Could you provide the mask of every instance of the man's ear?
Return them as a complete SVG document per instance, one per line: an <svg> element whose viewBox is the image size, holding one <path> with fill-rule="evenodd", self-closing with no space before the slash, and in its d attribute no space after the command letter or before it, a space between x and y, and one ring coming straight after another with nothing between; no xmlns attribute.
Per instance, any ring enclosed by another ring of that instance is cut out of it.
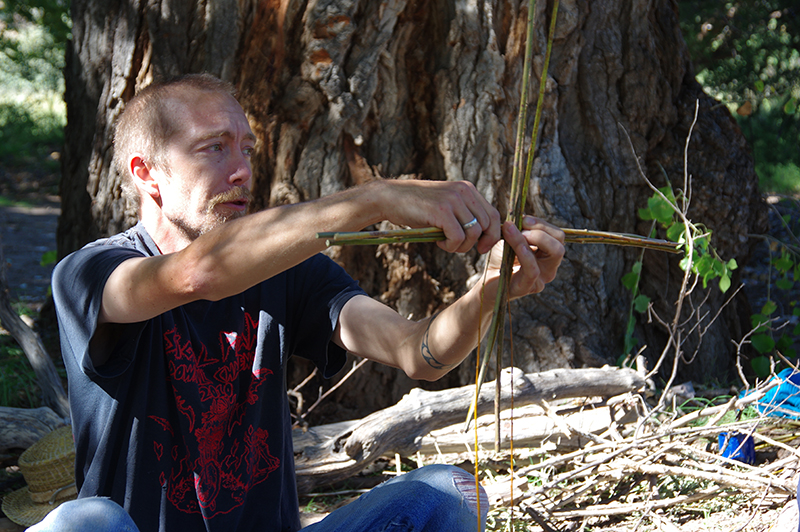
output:
<svg viewBox="0 0 800 532"><path fill-rule="evenodd" d="M147 162L141 155L133 154L129 161L129 170L132 176L133 181L140 193L150 197L160 205L160 192L158 182L153 174L154 168L152 164Z"/></svg>

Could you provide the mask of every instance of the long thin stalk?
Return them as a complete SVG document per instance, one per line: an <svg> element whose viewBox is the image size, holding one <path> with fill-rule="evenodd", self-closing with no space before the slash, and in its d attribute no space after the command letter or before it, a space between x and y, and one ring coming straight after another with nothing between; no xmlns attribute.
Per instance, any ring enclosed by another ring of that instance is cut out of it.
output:
<svg viewBox="0 0 800 532"><path fill-rule="evenodd" d="M346 232L321 232L316 234L317 238L325 239L328 246L358 245L371 245L444 241L445 237L443 231L438 228L432 227L420 229L404 229L380 231ZM633 234L598 231L585 229L561 228L566 234L565 242L576 244L601 244L636 247L673 253L681 253L681 244L670 241L645 237Z"/></svg>

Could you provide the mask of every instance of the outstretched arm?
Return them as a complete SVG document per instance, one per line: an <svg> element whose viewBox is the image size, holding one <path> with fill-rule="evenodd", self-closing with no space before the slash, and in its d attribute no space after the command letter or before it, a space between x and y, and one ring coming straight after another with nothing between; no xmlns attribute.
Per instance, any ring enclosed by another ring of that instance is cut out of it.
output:
<svg viewBox="0 0 800 532"><path fill-rule="evenodd" d="M484 284L479 283L445 310L429 318L419 321L407 320L388 307L366 296L355 297L348 302L342 310L334 338L337 343L352 353L401 369L412 379L436 380L463 361L475 347L490 324L496 295L503 244L497 244L492 251ZM517 262L509 287L509 298L514 299L528 294L541 292L547 283L553 280L564 254L564 234L560 229L531 217L525 217L522 233L511 223L507 222L502 226L502 233L506 244L512 246L517 256Z"/></svg>
<svg viewBox="0 0 800 532"><path fill-rule="evenodd" d="M202 299L217 300L238 293L299 263L324 249L324 243L315 237L319 231L355 231L384 220L412 227L434 226L443 229L448 240L439 243L440 247L450 252L463 252L475 246L484 253L500 238L500 216L469 182L457 182L381 180L311 202L274 208L228 222L201 236L179 251L156 257L130 259L118 266L109 278L104 289L100 323L128 323L142 321L189 302ZM461 227L474 218L479 222L466 230Z"/></svg>

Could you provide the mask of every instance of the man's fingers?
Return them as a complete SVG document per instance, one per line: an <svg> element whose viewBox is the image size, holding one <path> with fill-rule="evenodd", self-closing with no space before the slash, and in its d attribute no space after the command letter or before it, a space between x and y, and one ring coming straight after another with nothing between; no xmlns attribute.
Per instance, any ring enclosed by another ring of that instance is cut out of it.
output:
<svg viewBox="0 0 800 532"><path fill-rule="evenodd" d="M518 265L511 280L511 292L513 297L518 297L530 293L538 293L544 289L545 284L553 280L564 254L563 237L563 231L545 222L538 221L532 222L522 224L530 228L520 232L513 223L507 222L503 225L503 236L506 243L514 249Z"/></svg>
<svg viewBox="0 0 800 532"><path fill-rule="evenodd" d="M563 244L566 236L564 232L559 228L545 221L529 215L523 216L522 230L537 230L544 231Z"/></svg>
<svg viewBox="0 0 800 532"><path fill-rule="evenodd" d="M486 199L481 196L473 185L467 182L448 183L451 196L442 208L450 211L441 213L440 223L447 240L438 244L445 251L464 253L476 246L479 253L486 253L500 238L500 214Z"/></svg>
<svg viewBox="0 0 800 532"><path fill-rule="evenodd" d="M515 253L517 266L511 280L511 293L516 297L523 294L532 293L536 287L536 282L539 278L541 273L538 262L530 243L524 234L519 232L515 225L510 222L503 223L503 234L506 244L510 245Z"/></svg>

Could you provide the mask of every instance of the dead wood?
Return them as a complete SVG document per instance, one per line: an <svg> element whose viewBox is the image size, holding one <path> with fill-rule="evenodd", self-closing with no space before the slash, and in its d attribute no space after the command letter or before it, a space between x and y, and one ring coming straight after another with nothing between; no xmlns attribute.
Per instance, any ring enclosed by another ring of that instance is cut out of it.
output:
<svg viewBox="0 0 800 532"><path fill-rule="evenodd" d="M516 470L514 476L529 479L537 476L540 481L503 498L515 501L527 514L533 512L555 529L563 530L568 520L579 520L597 525L637 513L652 518L652 511L691 505L710 498L728 498L748 510L754 503L763 508L777 507L795 496L800 455L795 448L782 442L794 439L793 422L764 416L719 425L722 413L746 406L747 400L739 399L714 407L701 409L692 414L655 409L618 431L610 431L576 451L561 448L551 451L548 459ZM753 437L757 450L779 452L778 459L769 464L751 465L720 455L717 440L721 432L736 432ZM511 490L510 482L503 479L504 489ZM690 420L696 426L686 426Z"/></svg>
<svg viewBox="0 0 800 532"><path fill-rule="evenodd" d="M33 409L4 407L0 407L0 454L12 449L26 449L47 433L65 424L65 420L48 407L42 407Z"/></svg>
<svg viewBox="0 0 800 532"><path fill-rule="evenodd" d="M601 400L594 402L584 402L579 410L570 406L566 412L562 410L550 414L538 405L531 405L514 409L513 418L508 411L501 416L500 436L502 449L509 449L513 437L513 445L517 448L546 446L557 449L561 452L582 448L595 440L611 426L631 422L636 418L624 404L613 408ZM418 450L423 454L454 453L462 452L473 447L476 437L472 428L465 433L463 422L432 431L419 439ZM493 414L479 417L477 424L477 439L480 448L487 448L495 443L495 418Z"/></svg>
<svg viewBox="0 0 800 532"><path fill-rule="evenodd" d="M436 429L462 422L474 393L474 385L436 392L415 389L394 406L375 413L359 421L336 425L339 432L322 429L313 436L304 436L296 441L296 466L299 492L306 493L320 486L348 478L376 459L396 453L410 455L420 450L424 436ZM518 369L504 371L501 377L503 408L508 408L513 397L514 405L519 407L539 401L580 397L609 397L640 389L644 386L644 379L633 370L608 368L591 368L587 369L561 369L539 373L525 374ZM493 408L493 386L486 386L482 391L478 406L479 415L489 413Z"/></svg>
<svg viewBox="0 0 800 532"><path fill-rule="evenodd" d="M583 509L556 511L552 512L553 517L566 518L599 516L618 515L625 515L640 511L643 509L641 504L610 504L606 505L596 505L589 508ZM647 504L647 509L659 509L668 508L680 504L686 504L714 497L718 495L721 490L710 490L712 491L700 492L686 496L660 500L653 500Z"/></svg>

